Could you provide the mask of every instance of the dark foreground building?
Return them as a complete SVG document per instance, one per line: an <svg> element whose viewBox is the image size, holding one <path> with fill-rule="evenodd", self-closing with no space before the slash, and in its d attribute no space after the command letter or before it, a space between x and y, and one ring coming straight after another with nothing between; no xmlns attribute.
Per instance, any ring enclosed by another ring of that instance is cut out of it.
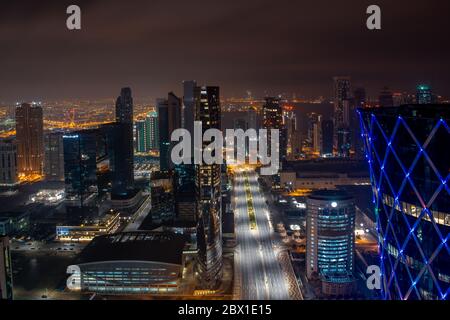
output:
<svg viewBox="0 0 450 320"><path fill-rule="evenodd" d="M80 279L73 284L72 290L80 290L84 292L91 292L107 294L143 294L147 293L156 294L168 294L178 292L184 264L183 250L186 243L184 236L171 233L165 233L146 231L137 231L112 234L97 237L83 250L74 266L68 267L72 270L76 270L72 274Z"/></svg>
<svg viewBox="0 0 450 320"><path fill-rule="evenodd" d="M450 225L450 192L448 184L450 168L449 131L450 105L405 105L398 107L367 109L359 109L367 160L370 167L375 209L378 224L383 297L387 299L434 299L447 300L450 281L450 258L448 244Z"/></svg>

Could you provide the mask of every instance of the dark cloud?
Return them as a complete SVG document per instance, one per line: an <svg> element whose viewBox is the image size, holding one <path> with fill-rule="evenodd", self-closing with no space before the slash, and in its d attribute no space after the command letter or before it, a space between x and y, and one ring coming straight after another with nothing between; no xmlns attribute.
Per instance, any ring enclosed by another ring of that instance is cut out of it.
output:
<svg viewBox="0 0 450 320"><path fill-rule="evenodd" d="M450 3L446 0L415 1L399 0L393 1L381 0L376 3L382 7L382 31L370 32L365 27L365 9L373 2L364 0L343 0L339 1L241 0L217 1L213 0L89 1L33 1L15 0L4 3L0 12L0 100L10 101L35 98L46 99L69 97L93 98L115 96L121 86L130 85L139 97L157 97L170 90L180 91L180 82L184 79L195 79L203 83L221 85L224 95L242 95L247 88L260 95L266 92L295 92L306 95L329 95L331 91L331 76L339 74L350 74L356 83L366 86L373 95L384 85L400 90L412 90L417 81L431 83L437 92L450 96L450 65L448 57L450 46ZM82 9L82 30L74 32L65 28L65 9L70 4L78 4Z"/></svg>

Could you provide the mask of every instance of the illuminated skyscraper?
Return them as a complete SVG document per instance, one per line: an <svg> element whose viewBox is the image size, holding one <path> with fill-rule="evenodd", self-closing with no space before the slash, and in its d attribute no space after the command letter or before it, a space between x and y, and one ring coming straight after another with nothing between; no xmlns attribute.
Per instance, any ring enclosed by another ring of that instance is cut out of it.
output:
<svg viewBox="0 0 450 320"><path fill-rule="evenodd" d="M321 153L322 141L322 115L313 112L307 114L308 120L308 142L311 148L311 151L315 153L320 154Z"/></svg>
<svg viewBox="0 0 450 320"><path fill-rule="evenodd" d="M148 136L147 131L146 120L142 119L139 119L135 121L135 127L136 135L135 133L136 141L135 145L136 149L136 152L140 153L144 153L148 151L149 150L148 145L149 147L149 144L147 140Z"/></svg>
<svg viewBox="0 0 450 320"><path fill-rule="evenodd" d="M147 129L146 131L147 135L148 149L151 150L159 150L159 134L158 121L158 117L157 112L151 112L147 114L146 119L146 125Z"/></svg>
<svg viewBox="0 0 450 320"><path fill-rule="evenodd" d="M15 116L16 120L16 134L17 152L18 168L19 174L28 175L42 175L43 171L44 152L43 139L43 111L41 105L24 103L22 105L17 107Z"/></svg>
<svg viewBox="0 0 450 320"><path fill-rule="evenodd" d="M197 224L198 266L199 273L205 286L209 288L215 288L221 278L222 272L222 211L221 188L221 164L214 164L208 165L203 163L196 165L196 202ZM210 86L206 87L195 87L195 121L202 121L202 135L206 130L214 128L220 130L221 126L220 94L219 87ZM210 142L202 142L202 149L207 146Z"/></svg>
<svg viewBox="0 0 450 320"><path fill-rule="evenodd" d="M438 299L445 300L449 299L450 259L448 244L450 225L450 192L448 184L449 176L450 154L447 149L450 136L449 122L450 118L450 105L404 105L399 107L366 109L360 109L360 115L367 160L369 164L379 239L380 262L382 270L382 293L385 299Z"/></svg>
<svg viewBox="0 0 450 320"><path fill-rule="evenodd" d="M355 237L354 231L355 227L355 206L353 198L344 192L335 190L320 190L311 194L307 200L307 232L306 263L307 275L310 279L315 272L329 287L335 285L340 287L343 283L347 283L350 287L353 281L354 263Z"/></svg>
<svg viewBox="0 0 450 320"><path fill-rule="evenodd" d="M429 104L433 103L433 97L430 86L422 84L421 84L417 86L416 91L416 102L419 104Z"/></svg>
<svg viewBox="0 0 450 320"><path fill-rule="evenodd" d="M117 162L116 171L116 182L113 186L113 193L117 195L123 195L127 194L129 190L133 189L134 185L134 159L133 136L133 102L131 90L130 88L122 88L120 96L116 99L116 122L122 125L122 134L117 138L121 141L116 141L120 146L120 152L117 153L115 160Z"/></svg>
<svg viewBox="0 0 450 320"><path fill-rule="evenodd" d="M13 273L12 268L10 251L9 238L0 236L0 300L5 299L9 300L13 299L13 279L12 277Z"/></svg>
<svg viewBox="0 0 450 320"><path fill-rule="evenodd" d="M283 110L280 104L280 99L273 97L266 97L265 102L263 106L263 128L268 130L267 134L268 138L268 142L271 138L271 129L279 129L279 148L280 160L285 158L287 153L287 143L286 132L285 127L283 121ZM271 154L271 145L269 142L268 146L267 145L269 154Z"/></svg>
<svg viewBox="0 0 450 320"><path fill-rule="evenodd" d="M332 78L334 81L334 127L336 131L340 128L344 127L348 127L349 123L346 123L345 118L345 105L346 101L350 100L351 85L350 81L350 77L342 76Z"/></svg>

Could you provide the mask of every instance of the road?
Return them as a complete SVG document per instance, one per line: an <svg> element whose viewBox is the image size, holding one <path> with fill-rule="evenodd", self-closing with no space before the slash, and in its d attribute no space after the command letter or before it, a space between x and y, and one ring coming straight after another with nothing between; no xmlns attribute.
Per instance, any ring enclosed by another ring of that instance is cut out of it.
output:
<svg viewBox="0 0 450 320"><path fill-rule="evenodd" d="M277 257L277 250L272 241L272 237L273 229L270 221L269 212L265 200L260 191L256 172L236 173L234 181L236 232L239 252L238 267L240 268L241 280L241 298L251 300L286 300L291 299L289 294L287 282ZM251 222L250 207L253 207L256 221L256 229ZM252 197L247 197L249 190Z"/></svg>
<svg viewBox="0 0 450 320"><path fill-rule="evenodd" d="M129 224L125 227L124 232L134 231L138 230L142 223L150 212L151 206L151 197L150 194L138 209L133 215L131 220Z"/></svg>

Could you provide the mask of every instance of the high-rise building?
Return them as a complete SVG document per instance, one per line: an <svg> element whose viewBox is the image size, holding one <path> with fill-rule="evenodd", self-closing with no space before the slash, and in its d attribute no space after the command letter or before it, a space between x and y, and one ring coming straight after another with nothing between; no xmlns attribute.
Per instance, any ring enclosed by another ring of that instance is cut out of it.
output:
<svg viewBox="0 0 450 320"><path fill-rule="evenodd" d="M350 151L352 146L351 135L351 130L347 128L339 128L337 132L337 137L338 155L341 157L346 157L346 158L350 156Z"/></svg>
<svg viewBox="0 0 450 320"><path fill-rule="evenodd" d="M192 138L194 131L195 107L195 102L194 95L195 87L197 86L196 81L183 81L183 108L182 127L190 132Z"/></svg>
<svg viewBox="0 0 450 320"><path fill-rule="evenodd" d="M349 195L342 191L334 190L319 190L312 193L307 200L307 223L306 268L308 277L312 278L314 274L320 277L322 281L326 283L328 287L335 285L341 287L342 283L346 283L351 287L353 282L355 239L355 204L353 198Z"/></svg>
<svg viewBox="0 0 450 320"><path fill-rule="evenodd" d="M43 171L44 150L43 141L43 111L41 105L24 103L17 107L15 116L16 120L16 132L17 154L17 158L19 175L42 175Z"/></svg>
<svg viewBox="0 0 450 320"><path fill-rule="evenodd" d="M380 107L390 107L394 106L393 94L391 90L390 91L388 87L384 87L380 93L379 96L379 103Z"/></svg>
<svg viewBox="0 0 450 320"><path fill-rule="evenodd" d="M313 112L307 114L308 122L308 142L310 146L313 153L319 154L321 153L322 141L322 131L321 133L322 125L321 126L322 119L322 115Z"/></svg>
<svg viewBox="0 0 450 320"><path fill-rule="evenodd" d="M432 104L433 102L433 97L430 86L423 84L421 84L417 86L416 91L416 103L419 104Z"/></svg>
<svg viewBox="0 0 450 320"><path fill-rule="evenodd" d="M279 150L280 160L285 158L287 153L287 146L286 132L285 127L283 123L283 110L280 104L280 99L273 97L266 97L265 102L263 106L263 128L268 130L267 134L268 138L268 141L271 141L271 129L279 129ZM271 143L268 143L268 151L271 155Z"/></svg>
<svg viewBox="0 0 450 320"><path fill-rule="evenodd" d="M300 154L301 150L301 143L300 134L297 123L297 118L295 113L290 107L289 110L285 110L283 113L283 121L286 129L287 141L286 149L287 147L287 157L293 160Z"/></svg>
<svg viewBox="0 0 450 320"><path fill-rule="evenodd" d="M169 108L167 99L157 99L156 103L158 112L159 141L160 159L159 158L160 166L160 171L169 171L170 153L170 143L171 145L169 130Z"/></svg>
<svg viewBox="0 0 450 320"><path fill-rule="evenodd" d="M125 195L134 188L134 164L133 131L133 102L131 90L130 88L122 88L120 96L116 99L116 123L121 124L122 126L122 131L118 138L121 141L116 141L120 147L120 152L116 153L115 161L117 162L116 171L116 175L117 179L115 184L113 187L113 195Z"/></svg>
<svg viewBox="0 0 450 320"><path fill-rule="evenodd" d="M13 299L13 274L11 260L9 238L7 237L0 236L0 300L5 299L9 300Z"/></svg>
<svg viewBox="0 0 450 320"><path fill-rule="evenodd" d="M100 138L98 129L91 129L69 133L63 136L64 154L65 189L67 202L76 207L94 206L100 188L97 174L97 170L101 168L100 164L102 160L102 156L99 147Z"/></svg>
<svg viewBox="0 0 450 320"><path fill-rule="evenodd" d="M158 120L158 116L157 112L151 112L146 115L146 129L147 137L146 139L148 143L148 150L159 150L159 135Z"/></svg>
<svg viewBox="0 0 450 320"><path fill-rule="evenodd" d="M344 127L348 127L349 123L346 123L345 118L345 105L346 101L350 100L351 86L350 77L344 76L333 77L334 83L334 127L336 131L340 128Z"/></svg>
<svg viewBox="0 0 450 320"><path fill-rule="evenodd" d="M386 299L414 300L421 299L436 299L447 300L450 275L450 257L447 243L450 227L450 202L448 182L449 174L450 154L446 148L449 138L450 105L404 105L400 107L361 109L360 115L367 160L369 164L379 239L379 246L382 281L382 296Z"/></svg>
<svg viewBox="0 0 450 320"><path fill-rule="evenodd" d="M64 181L64 158L63 139L64 131L55 131L44 134L44 138L45 156L44 166L45 178L49 181Z"/></svg>
<svg viewBox="0 0 450 320"><path fill-rule="evenodd" d="M198 266L199 273L205 286L209 288L215 288L221 279L222 271L222 211L221 188L221 164L214 164L208 165L203 163L196 165L196 202L197 224ZM195 88L195 121L202 121L202 134L209 129L221 129L220 91L219 87L203 86ZM202 149L208 146L209 142L203 142Z"/></svg>
<svg viewBox="0 0 450 320"><path fill-rule="evenodd" d="M144 153L148 151L149 151L149 142L147 141L148 135L149 137L147 130L147 121L144 119L139 119L135 121L135 131L136 143L135 141L136 152L140 153Z"/></svg>
<svg viewBox="0 0 450 320"><path fill-rule="evenodd" d="M18 185L17 156L17 148L16 144L14 140L10 138L6 138L4 139L0 139L0 190L11 190L15 189Z"/></svg>
<svg viewBox="0 0 450 320"><path fill-rule="evenodd" d="M321 122L322 141L322 145L321 152L322 156L326 157L330 157L333 156L333 135L334 137L333 121L331 120L325 120Z"/></svg>

